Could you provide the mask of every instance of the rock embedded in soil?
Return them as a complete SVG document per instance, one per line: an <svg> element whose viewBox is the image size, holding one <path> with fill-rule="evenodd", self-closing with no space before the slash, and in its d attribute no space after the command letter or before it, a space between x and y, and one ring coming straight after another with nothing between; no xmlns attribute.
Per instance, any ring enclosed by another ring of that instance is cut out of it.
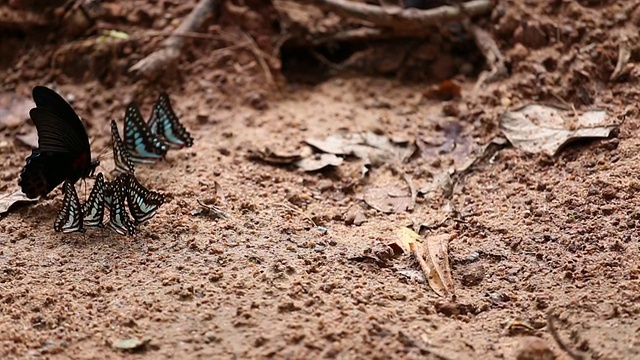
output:
<svg viewBox="0 0 640 360"><path fill-rule="evenodd" d="M520 339L518 343L518 347L516 351L516 360L552 360L556 358L548 343L544 340L538 337L532 336L527 336Z"/></svg>

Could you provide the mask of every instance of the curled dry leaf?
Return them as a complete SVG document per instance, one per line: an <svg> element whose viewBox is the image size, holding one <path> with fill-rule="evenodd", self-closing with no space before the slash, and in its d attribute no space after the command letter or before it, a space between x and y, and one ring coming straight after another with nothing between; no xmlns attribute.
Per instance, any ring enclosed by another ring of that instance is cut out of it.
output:
<svg viewBox="0 0 640 360"><path fill-rule="evenodd" d="M455 237L455 235L446 234L431 236L426 239L426 247L420 240L420 236L409 228L400 228L398 232L398 242L403 249L407 245L416 258L431 288L440 296L446 296L454 293L454 289L448 256L448 247L449 241Z"/></svg>
<svg viewBox="0 0 640 360"><path fill-rule="evenodd" d="M148 340L142 340L135 338L131 338L129 339L125 339L119 340L113 343L113 348L118 350L129 351L139 351L144 349L149 342Z"/></svg>
<svg viewBox="0 0 640 360"><path fill-rule="evenodd" d="M20 126L29 118L28 114L31 107L33 107L33 103L31 99L26 97L22 97L14 93L0 93L0 129L7 127L12 128L16 128Z"/></svg>
<svg viewBox="0 0 640 360"><path fill-rule="evenodd" d="M343 162L343 158L340 157L333 154L316 154L297 161L295 164L297 166L305 171L310 172L317 171L325 168L329 166L340 166Z"/></svg>
<svg viewBox="0 0 640 360"><path fill-rule="evenodd" d="M553 156L565 145L570 141L581 138L603 138L608 137L612 130L620 124L614 124L604 110L588 111L574 117L574 112L556 107L540 105L529 105L513 111L507 111L500 120L500 127L503 133L511 143L515 147L530 153L543 153Z"/></svg>
<svg viewBox="0 0 640 360"><path fill-rule="evenodd" d="M385 163L390 163L403 162L409 159L415 151L415 147L413 143L406 144L405 142L399 143L395 143L388 137L371 132L364 132L360 133L335 134L323 139L309 139L305 140L306 143L322 152L337 155L348 155L355 156L363 160L365 165L378 166Z"/></svg>
<svg viewBox="0 0 640 360"><path fill-rule="evenodd" d="M400 189L394 186L387 186L380 188L373 188L367 189L364 193L364 201L373 208L384 213L401 213L410 208L413 203L412 199L412 195L409 191Z"/></svg>
<svg viewBox="0 0 640 360"><path fill-rule="evenodd" d="M33 199L27 198L25 194L18 190L13 193L0 196L0 215L7 213L12 206L17 203L25 203L36 202L38 199Z"/></svg>
<svg viewBox="0 0 640 360"><path fill-rule="evenodd" d="M273 150L268 147L260 149L254 149L250 151L250 156L255 159L258 159L270 164L281 165L285 165L292 164L312 154L311 148L306 147L300 150L291 151Z"/></svg>
<svg viewBox="0 0 640 360"><path fill-rule="evenodd" d="M38 146L38 136L37 131L35 127L32 127L26 134L18 135L16 135L16 139L28 146L32 148L37 148Z"/></svg>

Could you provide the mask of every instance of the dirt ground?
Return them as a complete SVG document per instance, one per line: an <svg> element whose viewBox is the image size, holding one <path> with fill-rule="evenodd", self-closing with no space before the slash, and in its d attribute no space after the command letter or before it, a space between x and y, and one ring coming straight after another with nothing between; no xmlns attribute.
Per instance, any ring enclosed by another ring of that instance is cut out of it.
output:
<svg viewBox="0 0 640 360"><path fill-rule="evenodd" d="M450 101L425 97L433 82L342 72L314 85L291 82L277 91L270 87L259 64L245 48L214 51L226 42L193 40L175 76L147 86L123 71L152 50L159 39L118 49L124 53L111 63L84 66L83 57L75 58L79 74L51 60L67 42L37 39L1 40L0 53L11 57L2 61L3 92L29 98L32 86L47 83L69 98L87 124L94 154L102 156L101 172L107 174L113 166L109 156L109 119L122 119L126 102L140 100L146 115L163 85L196 143L192 148L171 152L167 162L139 167L136 174L145 185L170 197L154 218L129 239L103 230L62 236L51 227L62 199L59 189L35 204L19 207L0 219L0 356L4 359L33 358L107 359L114 358L175 358L394 359L569 359L547 328L547 312L555 313L558 336L571 349L593 359L640 359L640 257L639 139L637 110L640 8L629 1L503 1L479 24L494 37L509 66L510 74L473 91L478 74L456 76L463 95ZM447 201L429 201L420 196L413 210L390 215L373 209L362 200L367 189L389 185L407 187L397 168L411 177L416 187L426 186L441 172L500 135L499 116L508 108L533 102L570 104L579 111L601 107L622 124L609 139L572 143L555 156L529 154L508 145L462 178ZM340 131L373 131L395 138L424 140L435 147L400 164L374 166L363 180L360 160L350 157L339 167L309 173L290 165L273 165L254 158L256 148L295 152L307 138L322 138ZM398 227L425 224L420 235L455 234L448 250L456 297L442 297L413 275L420 267L408 254L378 264L367 255L396 240ZM129 3L105 2L109 7L125 6L109 25L135 35L147 28L160 29L187 15L189 7L166 2L164 11L141 1ZM29 148L14 138L32 129L29 124L2 129L0 191L14 191ZM628 72L611 81L620 46L629 48ZM469 149L441 150L452 126ZM215 204L230 216L220 219L203 210L198 200ZM117 348L120 340L137 339L143 343L131 352ZM440 222L444 207L455 210L451 217ZM78 193L84 199L89 192L81 183ZM233 27L215 31L234 35Z"/></svg>

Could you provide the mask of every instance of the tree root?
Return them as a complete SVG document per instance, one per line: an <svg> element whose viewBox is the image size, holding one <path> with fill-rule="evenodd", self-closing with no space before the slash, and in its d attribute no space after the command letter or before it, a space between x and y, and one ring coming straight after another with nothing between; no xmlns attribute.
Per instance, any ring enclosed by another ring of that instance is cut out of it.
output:
<svg viewBox="0 0 640 360"><path fill-rule="evenodd" d="M196 31L201 26L208 15L214 11L217 5L217 0L200 0L191 12L179 26L173 32L168 38L163 41L160 48L138 62L128 70L146 78L154 78L162 74L168 68L170 68L176 64L183 48L185 44L186 38L183 34Z"/></svg>

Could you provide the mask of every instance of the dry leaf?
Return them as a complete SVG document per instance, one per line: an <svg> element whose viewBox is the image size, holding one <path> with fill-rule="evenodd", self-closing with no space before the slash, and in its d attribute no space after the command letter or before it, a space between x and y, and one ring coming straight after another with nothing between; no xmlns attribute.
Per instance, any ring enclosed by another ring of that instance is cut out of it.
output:
<svg viewBox="0 0 640 360"><path fill-rule="evenodd" d="M298 161L307 156L311 155L312 151L307 147L301 150L297 151L279 151L273 150L268 147L261 149L255 149L250 152L250 156L271 164L284 165L288 164L292 164Z"/></svg>
<svg viewBox="0 0 640 360"><path fill-rule="evenodd" d="M28 146L32 148L37 148L38 146L38 136L37 131L35 127L32 127L26 134L18 135L16 135L16 139Z"/></svg>
<svg viewBox="0 0 640 360"><path fill-rule="evenodd" d="M430 99L436 99L446 101L461 97L461 87L455 82L451 80L446 80L438 84L434 85L425 91L424 94L425 98Z"/></svg>
<svg viewBox="0 0 640 360"><path fill-rule="evenodd" d="M12 206L17 203L25 203L36 202L38 199L33 199L27 198L25 194L18 190L18 191L10 194L4 195L0 198L0 215L7 213Z"/></svg>
<svg viewBox="0 0 640 360"><path fill-rule="evenodd" d="M29 117L29 110L33 107L33 103L30 98L22 97L14 93L0 93L0 130L6 127L13 128L20 127Z"/></svg>
<svg viewBox="0 0 640 360"><path fill-rule="evenodd" d="M367 189L364 194L364 201L373 208L384 213L400 213L406 211L412 204L412 197L410 192L398 188L394 186L389 186L381 188L375 188Z"/></svg>
<svg viewBox="0 0 640 360"><path fill-rule="evenodd" d="M418 234L407 228L400 233L402 238L406 240L412 252L416 258L430 286L438 295L443 296L454 293L454 289L448 256L448 242L456 236L454 235L445 234L427 237L425 246L421 241Z"/></svg>
<svg viewBox="0 0 640 360"><path fill-rule="evenodd" d="M411 252L410 244L416 242L420 242L421 240L420 235L410 229L406 227L400 227L397 231L397 238L395 243L400 247L405 254Z"/></svg>
<svg viewBox="0 0 640 360"><path fill-rule="evenodd" d="M428 282L435 292L441 295L454 294L454 289L448 254L449 243L456 235L442 234L440 235L426 237L427 258L426 260L431 269L435 270L428 277Z"/></svg>
<svg viewBox="0 0 640 360"><path fill-rule="evenodd" d="M139 351L145 348L149 341L150 340L142 340L135 338L128 339L124 339L116 341L112 346L116 349L126 351Z"/></svg>
<svg viewBox="0 0 640 360"><path fill-rule="evenodd" d="M397 144L391 141L388 137L376 134L372 132L365 132L361 133L352 133L331 135L324 139L306 139L305 142L309 145L325 153L339 155L350 155L355 156L363 160L366 165L370 165L377 166L386 163L403 162L410 158L416 149L413 143L407 144Z"/></svg>
<svg viewBox="0 0 640 360"><path fill-rule="evenodd" d="M344 160L340 157L333 154L316 154L299 160L294 164L305 171L310 172L317 171L325 168L329 166L338 166L342 164Z"/></svg>
<svg viewBox="0 0 640 360"><path fill-rule="evenodd" d="M507 111L500 120L500 126L503 133L514 147L518 148L530 153L543 153L553 156L566 144L572 140L583 138L607 138L611 131L619 125L613 124L604 110L589 111L572 118L573 112L556 107L540 105L529 105L513 111Z"/></svg>

